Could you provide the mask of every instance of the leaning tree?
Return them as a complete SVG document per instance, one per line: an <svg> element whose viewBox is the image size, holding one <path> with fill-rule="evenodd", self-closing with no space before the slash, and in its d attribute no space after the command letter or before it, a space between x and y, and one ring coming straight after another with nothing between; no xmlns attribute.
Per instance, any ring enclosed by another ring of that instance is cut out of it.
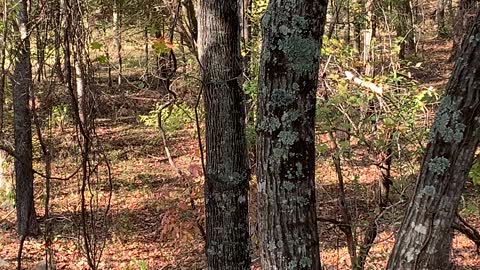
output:
<svg viewBox="0 0 480 270"><path fill-rule="evenodd" d="M408 208L402 225L398 233L395 245L389 260L387 269L453 269L449 258L452 240L452 225L454 221L459 201L480 137L480 17L479 13L474 23L463 42L461 52L455 64L453 73L448 83L446 93L437 112L429 137L429 141L413 196Z"/></svg>

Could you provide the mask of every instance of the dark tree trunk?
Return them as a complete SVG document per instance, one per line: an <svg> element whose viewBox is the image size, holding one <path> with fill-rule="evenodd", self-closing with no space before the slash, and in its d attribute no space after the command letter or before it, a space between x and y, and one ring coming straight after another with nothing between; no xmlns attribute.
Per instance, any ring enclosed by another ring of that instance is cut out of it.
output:
<svg viewBox="0 0 480 270"><path fill-rule="evenodd" d="M250 173L247 161L245 130L244 94L240 84L241 68L239 12L238 0L200 0L198 12L198 51L201 64L206 118L206 160L205 193L207 238L206 252L209 269L250 269L248 221L248 181Z"/></svg>
<svg viewBox="0 0 480 270"><path fill-rule="evenodd" d="M397 37L401 38L403 40L400 44L399 58L404 60L407 54L415 51L415 37L413 12L410 0L402 0L397 3L397 10L400 18L397 21L396 29L397 33Z"/></svg>
<svg viewBox="0 0 480 270"><path fill-rule="evenodd" d="M22 236L31 235L37 235L39 232L39 227L36 218L36 214L34 206L33 185L32 154L32 145L31 114L29 104L30 91L32 83L32 70L30 59L30 50L27 8L27 0L21 0L19 6L17 20L18 29L20 34L19 47L12 80L13 90L14 124L15 150L16 158L14 164L15 170L17 222L17 233Z"/></svg>
<svg viewBox="0 0 480 270"><path fill-rule="evenodd" d="M480 16L476 16L476 22L462 44L462 52L455 65L453 73L447 86L447 91L438 111L430 133L429 142L418 179L414 194L399 232L387 268L392 270L403 269L453 269L449 258L452 238L452 225L455 220L456 212L459 201L473 158L479 140L480 88L480 35Z"/></svg>
<svg viewBox="0 0 480 270"><path fill-rule="evenodd" d="M458 57L458 55L461 51L460 45L464 37L474 21L475 15L477 13L478 5L476 0L460 0L458 10L454 22L453 41L453 45L451 59L455 61Z"/></svg>
<svg viewBox="0 0 480 270"><path fill-rule="evenodd" d="M446 35L445 20L445 9L447 2L446 0L437 0L437 7L435 15L436 15L437 31L437 36L442 37Z"/></svg>
<svg viewBox="0 0 480 270"><path fill-rule="evenodd" d="M55 57L54 68L56 75L60 81L61 82L63 83L65 79L64 80L64 75L62 70L61 57L61 47L62 41L61 34L62 28L60 27L54 27L54 41ZM55 26L60 26L62 22L61 13L61 4L59 0L55 0L52 5L53 7L53 17L54 15L53 21Z"/></svg>
<svg viewBox="0 0 480 270"><path fill-rule="evenodd" d="M0 140L3 140L4 136L4 109L5 99L6 77L6 60L8 32L9 25L8 24L8 8L7 3L5 0L2 7L3 14L2 19L3 27L1 43L0 54ZM7 157L7 153L0 149L0 194L5 193L11 189L4 174L4 163Z"/></svg>
<svg viewBox="0 0 480 270"><path fill-rule="evenodd" d="M314 125L317 83L321 44L326 16L327 2L320 0L279 0L271 1L262 20L263 44L260 65L257 121L257 170L259 214L258 218L262 269L320 269L319 248L316 218L314 169L315 165L315 134Z"/></svg>

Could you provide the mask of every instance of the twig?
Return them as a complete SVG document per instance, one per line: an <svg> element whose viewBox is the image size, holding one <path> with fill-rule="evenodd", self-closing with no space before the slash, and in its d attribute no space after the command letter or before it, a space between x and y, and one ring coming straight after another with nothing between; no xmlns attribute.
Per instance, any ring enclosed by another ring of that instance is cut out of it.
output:
<svg viewBox="0 0 480 270"><path fill-rule="evenodd" d="M1 223L7 219L15 210L15 208L14 208L11 210L4 216L0 219L0 223Z"/></svg>
<svg viewBox="0 0 480 270"><path fill-rule="evenodd" d="M457 214L454 222L452 226L453 229L463 234L472 241L474 242L477 248L477 253L480 253L480 233L472 226L465 221L461 216Z"/></svg>

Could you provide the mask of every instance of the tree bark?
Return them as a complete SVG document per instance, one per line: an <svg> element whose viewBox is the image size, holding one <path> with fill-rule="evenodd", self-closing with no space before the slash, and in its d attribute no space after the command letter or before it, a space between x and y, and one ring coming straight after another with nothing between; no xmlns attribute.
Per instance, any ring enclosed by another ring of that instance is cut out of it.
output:
<svg viewBox="0 0 480 270"><path fill-rule="evenodd" d="M15 152L16 158L14 162L15 171L16 187L17 229L17 234L22 236L37 235L39 232L39 227L36 218L36 214L34 206L33 185L32 154L31 112L29 106L30 91L32 84L32 69L30 59L30 44L29 39L27 0L20 0L17 16L17 24L20 37L17 56L15 63L14 73L12 78L13 92L14 122Z"/></svg>
<svg viewBox="0 0 480 270"><path fill-rule="evenodd" d="M250 173L247 158L245 132L244 94L240 85L241 69L239 10L238 0L200 0L198 12L198 53L202 69L203 93L206 117L206 164L205 187L206 221L207 239L206 250L208 269L250 269L248 221L248 181Z"/></svg>
<svg viewBox="0 0 480 270"><path fill-rule="evenodd" d="M416 189L397 237L396 243L389 260L387 269L453 269L450 260L450 251L452 239L452 225L454 221L458 204L473 158L479 140L480 116L480 43L480 16L476 16L476 22L463 42L462 47L462 52L455 65L453 73L447 86L447 90L436 116L429 138L429 142L417 182Z"/></svg>
<svg viewBox="0 0 480 270"><path fill-rule="evenodd" d="M271 1L262 20L263 42L260 64L257 122L257 170L258 192L258 223L261 251L261 263L263 269L320 269L319 248L316 218L314 169L315 165L315 129L314 125L317 83L321 44L326 16L327 2L322 0L278 0Z"/></svg>
<svg viewBox="0 0 480 270"><path fill-rule="evenodd" d="M446 35L445 20L445 9L447 2L447 0L437 0L437 7L435 17L436 15L437 31L437 35L438 37L442 37Z"/></svg>
<svg viewBox="0 0 480 270"><path fill-rule="evenodd" d="M122 38L121 34L122 34L121 30L122 24L122 0L116 0L114 1L113 16L113 23L114 41L117 55L118 65L117 85L118 87L121 85L122 81Z"/></svg>
<svg viewBox="0 0 480 270"><path fill-rule="evenodd" d="M470 28L474 21L475 15L478 9L478 5L476 0L460 0L458 10L454 22L453 41L453 45L451 59L455 61L458 57L458 55L461 51L460 45L469 28Z"/></svg>
<svg viewBox="0 0 480 270"><path fill-rule="evenodd" d="M3 16L2 17L3 28L2 35L0 54L0 140L3 140L4 136L4 111L5 97L6 75L6 70L5 66L6 62L7 42L8 34L8 8L7 3L8 2L4 1L2 9ZM7 153L0 149L0 197L2 193L6 194L10 189L6 178L4 174L4 163L7 157Z"/></svg>
<svg viewBox="0 0 480 270"><path fill-rule="evenodd" d="M54 67L55 73L59 80L63 83L65 79L64 76L62 69L61 58L61 46L62 42L61 33L61 27L55 27L53 31L54 31L54 43L55 41L54 48L54 54L55 58ZM62 6L61 1L57 0L55 0L52 5L53 7L53 14L54 18L53 20L55 25L60 26L62 22L62 11L61 13Z"/></svg>

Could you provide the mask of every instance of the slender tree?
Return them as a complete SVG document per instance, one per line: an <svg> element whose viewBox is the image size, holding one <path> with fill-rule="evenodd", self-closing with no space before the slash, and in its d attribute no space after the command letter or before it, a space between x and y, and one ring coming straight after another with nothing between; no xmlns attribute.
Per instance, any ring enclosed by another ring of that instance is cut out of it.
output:
<svg viewBox="0 0 480 270"><path fill-rule="evenodd" d="M205 185L206 227L207 233L206 252L209 269L250 269L248 222L247 218L248 210L248 189L249 169L246 152L245 128L244 95L240 82L242 69L241 68L239 11L238 0L200 0L198 8L198 51L202 72L203 88L206 118L206 166Z"/></svg>
<svg viewBox="0 0 480 270"><path fill-rule="evenodd" d="M480 42L480 14L478 14L474 24L463 42L460 56L455 64L453 73L447 86L446 94L437 112L435 120L429 136L429 142L423 161L413 197L410 203L387 266L389 270L406 269L453 269L450 260L450 253L452 238L452 225L455 220L456 213L460 197L480 138L478 134L480 126Z"/></svg>
<svg viewBox="0 0 480 270"><path fill-rule="evenodd" d="M6 59L8 31L8 10L7 1L4 1L2 8L2 24L3 22L2 37L0 43L0 140L4 140L4 112L6 80ZM4 174L4 163L7 157L6 151L0 150L0 193L9 191L7 180Z"/></svg>
<svg viewBox="0 0 480 270"><path fill-rule="evenodd" d="M315 165L315 132L314 125L317 83L321 45L326 15L327 1L319 0L278 0L270 2L262 20L263 42L260 64L257 121L257 171L259 212L258 216L262 269L320 269L319 248L316 218L314 169Z"/></svg>
<svg viewBox="0 0 480 270"><path fill-rule="evenodd" d="M122 82L122 9L123 1L121 0L115 0L113 4L113 12L112 16L113 22L113 27L114 41L117 55L118 63L118 68L117 85L120 86Z"/></svg>
<svg viewBox="0 0 480 270"><path fill-rule="evenodd" d="M34 206L33 185L32 154L32 145L31 114L29 104L30 92L32 84L32 71L30 55L30 48L28 22L28 9L26 0L20 0L17 16L17 26L20 39L19 38L17 57L15 62L14 73L12 79L13 91L14 123L15 151L16 158L14 163L15 171L17 222L17 233L22 236L35 235L39 233L39 227L36 218L36 214Z"/></svg>

